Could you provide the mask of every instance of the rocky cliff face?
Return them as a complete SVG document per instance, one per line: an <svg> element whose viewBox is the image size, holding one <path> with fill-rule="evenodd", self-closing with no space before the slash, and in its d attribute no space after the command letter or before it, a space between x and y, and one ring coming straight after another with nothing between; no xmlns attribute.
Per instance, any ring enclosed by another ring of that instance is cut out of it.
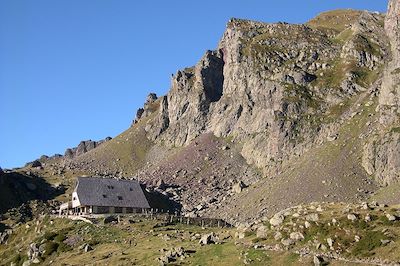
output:
<svg viewBox="0 0 400 266"><path fill-rule="evenodd" d="M315 144L323 142L327 136L333 134L345 109L340 107L352 98L370 89L377 79L388 53L382 15L355 11L336 11L323 14L306 25L292 25L284 23L270 24L237 19L230 20L216 51L208 51L196 66L179 71L173 76L171 89L167 95L161 99L157 117L148 122L146 130L151 139L169 146L180 146L189 144L196 137L206 132L211 132L218 137L223 137L242 145L242 154L248 162L264 170L266 174L278 173L282 164L292 157L299 156Z"/></svg>
<svg viewBox="0 0 400 266"><path fill-rule="evenodd" d="M383 72L382 84L380 89L379 104L380 118L379 116L380 130L364 145L363 164L368 173L376 176L382 185L386 185L400 181L400 116L400 22L400 4L398 0L390 0L388 10L385 20L385 30L390 42L391 50L390 60L387 63Z"/></svg>
<svg viewBox="0 0 400 266"><path fill-rule="evenodd" d="M397 119L398 121L400 101L400 67L400 3L396 0L390 0L388 10L385 21L385 29L390 41L391 49L391 60L386 67L382 87L380 98L380 102L382 113L384 114L381 121L383 123L390 123Z"/></svg>

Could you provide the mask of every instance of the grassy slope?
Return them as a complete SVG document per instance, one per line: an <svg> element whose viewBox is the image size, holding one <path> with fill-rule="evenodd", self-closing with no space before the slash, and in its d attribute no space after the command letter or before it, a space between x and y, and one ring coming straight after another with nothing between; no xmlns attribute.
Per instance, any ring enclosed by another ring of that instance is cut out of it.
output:
<svg viewBox="0 0 400 266"><path fill-rule="evenodd" d="M103 171L118 171L128 175L132 175L140 168L144 166L146 162L145 160L148 150L154 145L151 141L147 139L144 127L148 119L143 119L132 127L128 129L113 139L90 151L74 159L74 163L82 163L86 165L86 168L92 167Z"/></svg>
<svg viewBox="0 0 400 266"><path fill-rule="evenodd" d="M35 233L34 230L36 221L28 223L30 227L20 226L15 230L7 245L0 245L0 265L8 265L13 261L20 265L27 259L26 252L30 243L39 242L53 233L52 240L46 240L61 246L59 239L72 236L79 236L83 238L72 248L55 248L54 252L42 260L42 265L159 265L157 260L163 253L159 250L173 248L179 246L190 252L188 258L167 265L217 265L226 266L243 264L244 259L249 260L251 265L284 265L277 262L287 265L302 265L311 263L311 258L304 258L299 261L299 257L290 252L268 252L254 249L245 245L236 245L234 237L235 229L214 229L183 225L162 226L155 228L156 221L140 221L134 224L106 225L91 225L78 221L71 221L64 219L52 219L46 217L39 222L42 233ZM190 239L195 233L202 234L213 232L226 239L221 244L201 246L196 239ZM85 243L90 243L94 250L86 253L78 247ZM162 239L164 235L169 235L169 240ZM129 240L133 242L129 247Z"/></svg>
<svg viewBox="0 0 400 266"><path fill-rule="evenodd" d="M316 17L312 19L307 23L310 27L325 30L327 29L336 31L338 33L348 29L349 25L353 24L358 18L361 15L362 11L345 9L336 10L332 11L324 12L320 14Z"/></svg>
<svg viewBox="0 0 400 266"><path fill-rule="evenodd" d="M389 222L384 213L395 213L399 211L394 207L380 207L373 210L364 210L355 205L335 204L320 204L322 211L316 211L317 204L303 206L291 213L318 213L319 222L311 222L311 227L307 229L301 226L304 222L304 214L297 217L288 214L279 229L286 238L290 232L302 232L305 238L288 249L282 249L278 251L268 251L254 248L255 243L259 246L274 246L281 243L274 239L276 228L271 228L266 221L267 233L266 238L258 238L254 231L247 231L243 239L235 238L236 229L226 228L203 228L196 226L178 224L174 225L167 225L155 220L132 218L136 222L130 223L127 218L122 218L122 222L116 225L108 224L91 225L81 221L74 221L46 216L34 221L16 227L7 245L0 245L0 265L7 265L14 261L20 265L26 258L26 251L31 242L40 243L44 238L46 243L54 243L54 251L43 258L41 265L159 265L156 259L165 254L159 250L181 247L188 251L188 257L167 265L243 265L245 260L250 265L311 265L312 256L301 257L295 253L306 246L313 252L321 253L320 249L316 251L314 241L326 244L326 239L330 237L334 239L334 248L342 251L340 256L351 260L368 258L387 259L394 261L400 260L399 251L400 243L397 237L400 233L400 221ZM199 236L193 237L197 234L202 235L211 232L216 233L221 240L221 244L201 246L198 242ZM71 248L61 243L74 237L80 237ZM352 222L347 219L347 212L356 213L359 217L356 222ZM89 243L94 249L86 253L78 247L85 243ZM372 221L367 223L363 222L363 218L368 212L371 216ZM353 265L355 264L333 261L330 265ZM381 244L380 239L388 239L393 241L387 245ZM337 224L332 226L331 219L337 219ZM358 242L354 240L356 235L362 239Z"/></svg>

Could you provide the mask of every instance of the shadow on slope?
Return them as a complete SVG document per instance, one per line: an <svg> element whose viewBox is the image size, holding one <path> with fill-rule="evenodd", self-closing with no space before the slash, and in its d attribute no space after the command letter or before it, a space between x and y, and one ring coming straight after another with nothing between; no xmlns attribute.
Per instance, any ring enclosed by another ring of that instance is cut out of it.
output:
<svg viewBox="0 0 400 266"><path fill-rule="evenodd" d="M19 207L23 204L33 200L40 200L44 201L52 199L59 195L64 194L64 188L58 189L53 187L43 179L39 177L26 176L20 173L11 172L13 173L5 173L0 175L0 214L2 214L13 208Z"/></svg>

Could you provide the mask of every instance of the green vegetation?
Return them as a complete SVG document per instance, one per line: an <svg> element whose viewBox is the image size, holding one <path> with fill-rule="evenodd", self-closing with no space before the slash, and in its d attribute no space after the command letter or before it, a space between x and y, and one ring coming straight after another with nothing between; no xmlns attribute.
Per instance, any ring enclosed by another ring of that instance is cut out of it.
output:
<svg viewBox="0 0 400 266"><path fill-rule="evenodd" d="M395 133L400 133L400 127L395 127L391 128L390 132Z"/></svg>
<svg viewBox="0 0 400 266"><path fill-rule="evenodd" d="M300 255L295 253L291 253L286 257L285 262L286 262L285 265L291 265L296 262L297 262L300 256L298 256Z"/></svg>
<svg viewBox="0 0 400 266"><path fill-rule="evenodd" d="M371 70L367 68L355 67L352 71L356 76L355 82L359 85L364 87L366 88L370 86L378 79L381 72L381 68L379 68L375 70Z"/></svg>
<svg viewBox="0 0 400 266"><path fill-rule="evenodd" d="M249 261L251 265L258 265L262 266L267 264L268 265L272 263L271 258L264 250L254 249L249 249L246 257Z"/></svg>
<svg viewBox="0 0 400 266"><path fill-rule="evenodd" d="M349 29L346 29L341 32L335 37L334 41L338 41L340 43L345 43L347 41L353 36L354 32L353 33L352 29L348 28Z"/></svg>
<svg viewBox="0 0 400 266"><path fill-rule="evenodd" d="M55 252L56 252L59 245L59 244L52 241L48 241L50 242L46 242L44 247L45 252L44 253L44 258L48 257L49 256Z"/></svg>
<svg viewBox="0 0 400 266"><path fill-rule="evenodd" d="M381 240L383 239L387 239L387 237L381 232L368 230L364 236L362 237L360 241L358 241L352 251L352 255L359 257L366 257L371 256L375 253L371 252L382 245Z"/></svg>
<svg viewBox="0 0 400 266"><path fill-rule="evenodd" d="M289 84L282 84L286 87L285 93L286 95L284 99L289 102L294 103L306 103L308 107L315 108L313 109L318 109L320 104L320 101L319 101L313 96L311 91L305 86Z"/></svg>
<svg viewBox="0 0 400 266"><path fill-rule="evenodd" d="M310 27L315 28L322 30L333 30L337 32L341 32L349 28L349 25L357 21L362 11L354 10L348 10L350 9L345 10L337 10L325 12L320 14L316 17L311 20L307 23Z"/></svg>

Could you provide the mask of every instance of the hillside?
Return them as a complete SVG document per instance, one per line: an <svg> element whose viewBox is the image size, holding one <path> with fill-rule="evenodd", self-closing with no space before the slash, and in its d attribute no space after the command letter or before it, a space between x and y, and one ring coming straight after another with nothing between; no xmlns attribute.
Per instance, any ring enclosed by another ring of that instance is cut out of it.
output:
<svg viewBox="0 0 400 266"><path fill-rule="evenodd" d="M67 249L41 257L46 263L57 258L63 263L71 259L76 264L81 260L90 263L92 257L99 263L143 264L154 263L159 255L158 249L175 247L182 234L184 250L197 250L192 255L186 254L181 260L196 265L230 265L241 263L256 265L278 261L283 265L325 264L324 259L334 265L374 264L399 263L398 250L400 159L400 5L398 0L390 0L388 14L351 10L335 10L322 13L304 24L268 23L232 18L215 50L208 50L196 65L182 69L172 76L170 89L166 95L158 97L151 93L127 130L115 137L97 141L83 141L75 148L68 148L64 155L44 156L24 167L0 174L2 203L0 207L2 213L32 200L66 200L72 191L76 176L88 175L139 180L154 203L174 211L179 210L186 217L203 217L220 218L238 228L214 231L223 239L221 246L196 246L199 235L214 230L171 224L157 225L147 219L102 227L106 233L116 236L90 245L96 246L93 252L84 252L75 245L67 247L54 239L45 240ZM99 235L97 226L82 227L81 223L54 219L55 228L64 234L68 230L77 234L85 232L87 239L78 241L81 246ZM126 243L129 232L136 232L142 254L130 247L126 251L120 251ZM3 223L15 229L18 235L24 234L24 227L15 221L12 215L5 214ZM167 235L174 240L166 241L150 247L146 243ZM31 233L23 245L39 241L42 233ZM51 229L49 217L29 217ZM8 264L13 249L8 246L0 250ZM18 243L18 236L13 236L10 243ZM16 262L20 264L27 258L17 257ZM306 220L310 214L319 219ZM182 265L174 260L171 265ZM275 225L271 218L281 222ZM362 217L371 216L367 222Z"/></svg>
<svg viewBox="0 0 400 266"><path fill-rule="evenodd" d="M137 177L152 189L161 180L170 186L168 193L183 206L184 210L192 215L218 215L233 222L247 220L297 204L316 201L351 201L366 200L383 186L395 186L399 177L399 119L395 112L387 113L387 105L383 103L381 91L385 90L387 67L391 62L390 36L386 33L384 15L351 10L336 10L321 14L304 25L294 25L282 23L271 24L231 18L217 49L206 53L196 65L179 71L172 77L171 88L166 96L149 95L143 108L139 109L131 127L120 135L78 156L57 158L51 167L67 172L77 172L104 176ZM235 193L233 187L242 182L243 192ZM283 196L283 190L291 196Z"/></svg>

